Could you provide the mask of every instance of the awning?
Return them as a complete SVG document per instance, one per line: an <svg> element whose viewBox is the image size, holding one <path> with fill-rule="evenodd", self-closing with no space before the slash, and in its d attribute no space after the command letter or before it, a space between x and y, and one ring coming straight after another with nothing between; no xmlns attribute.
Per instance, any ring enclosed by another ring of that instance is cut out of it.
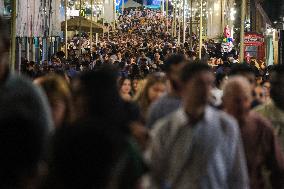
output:
<svg viewBox="0 0 284 189"><path fill-rule="evenodd" d="M109 30L101 24L95 22L87 19L82 17L75 17L68 20L67 21L67 30L70 31L79 31L80 29L80 20L81 22L81 31L88 32L90 31L91 23L92 23L93 32L96 33L101 33L106 32ZM63 32L65 29L65 21L64 20L61 24L61 28Z"/></svg>
<svg viewBox="0 0 284 189"><path fill-rule="evenodd" d="M124 8L128 9L126 8L131 8L142 7L142 4L136 2L132 0L129 0L125 3ZM120 6L121 8L121 5Z"/></svg>

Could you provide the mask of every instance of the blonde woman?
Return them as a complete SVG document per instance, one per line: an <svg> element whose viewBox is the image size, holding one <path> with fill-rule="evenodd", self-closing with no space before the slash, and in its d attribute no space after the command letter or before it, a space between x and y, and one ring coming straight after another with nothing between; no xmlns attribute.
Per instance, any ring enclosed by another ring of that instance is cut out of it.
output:
<svg viewBox="0 0 284 189"><path fill-rule="evenodd" d="M143 119L146 119L146 116L149 108L151 104L159 98L160 98L162 94L166 91L166 84L167 80L165 74L163 73L158 72L156 73L155 73L148 75L145 81L144 85L141 90L141 91L137 93L136 97L134 98L135 102L139 105L140 109Z"/></svg>
<svg viewBox="0 0 284 189"><path fill-rule="evenodd" d="M49 103L52 111L52 115L55 128L56 128L60 127L66 123L69 123L72 119L72 113L71 92L69 87L66 81L63 77L56 75L48 75L35 79L34 83L42 87L48 98Z"/></svg>

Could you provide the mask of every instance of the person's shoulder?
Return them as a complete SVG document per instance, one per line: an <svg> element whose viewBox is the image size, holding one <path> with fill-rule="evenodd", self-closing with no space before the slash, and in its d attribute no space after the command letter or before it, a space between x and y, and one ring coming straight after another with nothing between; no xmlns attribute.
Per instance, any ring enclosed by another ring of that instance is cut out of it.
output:
<svg viewBox="0 0 284 189"><path fill-rule="evenodd" d="M167 116L156 121L153 127L152 131L153 135L157 135L159 133L169 132L173 129L171 128L177 128L177 127L182 119L182 110L181 108L171 113Z"/></svg>
<svg viewBox="0 0 284 189"><path fill-rule="evenodd" d="M222 110L216 109L218 108L210 107L208 108L213 112L213 116L216 118L219 118L221 122L224 122L221 124L232 125L230 124L234 125L237 124L237 121L230 115Z"/></svg>
<svg viewBox="0 0 284 189"><path fill-rule="evenodd" d="M265 122L269 123L269 121L261 115L261 114L254 110L251 110L248 115L249 115L249 116L253 121L258 122Z"/></svg>
<svg viewBox="0 0 284 189"><path fill-rule="evenodd" d="M42 93L40 89L40 87L38 87L32 83L32 81L24 76L12 73L11 73L8 78L6 82L6 87L11 89L15 89L20 94L27 94L27 93L31 94L33 93L40 94Z"/></svg>
<svg viewBox="0 0 284 189"><path fill-rule="evenodd" d="M13 73L9 73L9 75L6 81L6 85L16 84L20 83L21 84L25 84L23 85L29 84L30 80L29 82L29 79L22 75L17 74Z"/></svg>
<svg viewBox="0 0 284 189"><path fill-rule="evenodd" d="M271 100L270 102L260 105L254 108L253 110L258 113L262 115L264 115L268 113L269 113L270 110L273 109L273 104L272 106Z"/></svg>
<svg viewBox="0 0 284 189"><path fill-rule="evenodd" d="M158 99L150 105L149 109L148 113L149 111L149 115L151 115L155 114L160 111L161 107L164 105L165 99L165 95L164 95Z"/></svg>
<svg viewBox="0 0 284 189"><path fill-rule="evenodd" d="M270 121L257 112L253 110L251 111L250 111L249 115L250 121L251 121L256 124L256 125L258 128L259 129L267 131L265 132L269 132L273 133L273 129L271 125Z"/></svg>
<svg viewBox="0 0 284 189"><path fill-rule="evenodd" d="M239 133L239 129L237 121L232 116L225 112L221 110L219 110L213 107L209 107L210 111L212 112L211 115L211 119L214 120L219 119L217 123L219 123L220 127L217 128L221 128L221 129L224 134L229 136L234 135Z"/></svg>
<svg viewBox="0 0 284 189"><path fill-rule="evenodd" d="M181 101L181 98L174 96L169 95L171 94L166 93L165 94L161 96L158 100L153 103L153 106L161 106L165 105L169 103L179 103L180 105Z"/></svg>

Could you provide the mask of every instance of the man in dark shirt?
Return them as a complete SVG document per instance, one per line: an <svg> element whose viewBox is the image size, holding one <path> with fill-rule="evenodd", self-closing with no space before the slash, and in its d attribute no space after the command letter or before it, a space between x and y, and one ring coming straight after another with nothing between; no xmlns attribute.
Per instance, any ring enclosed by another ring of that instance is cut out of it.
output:
<svg viewBox="0 0 284 189"><path fill-rule="evenodd" d="M246 78L240 76L230 77L224 88L224 94L223 98L225 111L235 117L239 124L243 141L250 181L250 189L264 189L266 183L264 174L267 169L270 174L270 183L272 188L279 189L283 188L284 184L284 164L283 157L280 146L277 142L277 139L269 122L265 119L255 112L250 110L250 106L252 99L251 87Z"/></svg>

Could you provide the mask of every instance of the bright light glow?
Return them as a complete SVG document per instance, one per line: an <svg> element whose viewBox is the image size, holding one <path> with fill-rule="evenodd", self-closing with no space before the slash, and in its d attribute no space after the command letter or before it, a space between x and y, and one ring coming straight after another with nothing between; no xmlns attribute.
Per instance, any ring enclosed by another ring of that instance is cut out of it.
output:
<svg viewBox="0 0 284 189"><path fill-rule="evenodd" d="M220 7L219 3L214 3L214 10L218 11L220 8Z"/></svg>
<svg viewBox="0 0 284 189"><path fill-rule="evenodd" d="M230 11L230 20L233 21L235 20L235 15L237 11L233 8L231 8Z"/></svg>

